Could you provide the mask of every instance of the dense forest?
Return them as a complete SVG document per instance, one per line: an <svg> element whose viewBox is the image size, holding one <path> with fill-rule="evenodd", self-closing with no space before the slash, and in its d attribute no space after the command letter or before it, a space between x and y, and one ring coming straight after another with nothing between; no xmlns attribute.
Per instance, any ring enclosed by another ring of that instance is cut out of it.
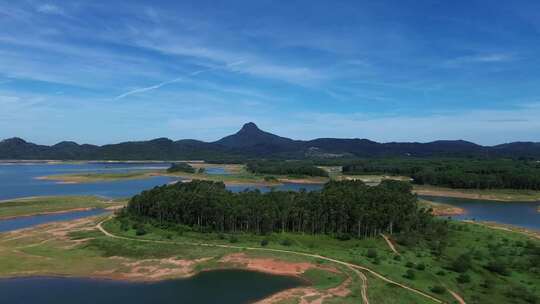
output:
<svg viewBox="0 0 540 304"><path fill-rule="evenodd" d="M412 194L410 184L396 181L385 181L378 186L370 187L359 181L328 182L321 191L305 192L295 192L273 191L264 194L257 190L234 193L228 191L223 183L196 180L188 183L180 183L153 188L133 197L122 215L142 219L149 219L160 225L182 225L202 231L229 232L246 232L264 234L274 232L286 232L334 235L338 237L366 237L375 236L382 232L391 233L407 233L443 235L438 226L441 221L435 221L428 210L418 209L416 196Z"/></svg>
<svg viewBox="0 0 540 304"><path fill-rule="evenodd" d="M195 173L196 170L190 165L186 163L172 163L170 167L167 170L168 173L182 172L189 173Z"/></svg>
<svg viewBox="0 0 540 304"><path fill-rule="evenodd" d="M540 190L540 162L527 160L495 159L434 159L404 158L395 158L391 159L378 159L355 161L351 164L343 166L343 174L387 174L411 176L415 184L425 184L455 188L492 189L504 188L513 189L523 189Z"/></svg>
<svg viewBox="0 0 540 304"><path fill-rule="evenodd" d="M314 176L327 177L328 173L323 169L317 167L312 164L307 162L295 161L251 161L247 163L246 168L249 172L260 174L290 175L297 176Z"/></svg>

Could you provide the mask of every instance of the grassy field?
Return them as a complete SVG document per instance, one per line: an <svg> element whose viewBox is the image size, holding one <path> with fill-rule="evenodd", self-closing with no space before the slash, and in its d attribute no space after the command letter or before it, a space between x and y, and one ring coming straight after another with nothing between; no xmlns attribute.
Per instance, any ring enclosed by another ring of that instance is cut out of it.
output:
<svg viewBox="0 0 540 304"><path fill-rule="evenodd" d="M86 183L101 182L123 180L141 179L150 178L157 175L165 174L164 170L160 171L141 171L122 173L87 173L65 174L52 175L39 177L38 179L44 180L48 180L57 181L63 183Z"/></svg>
<svg viewBox="0 0 540 304"><path fill-rule="evenodd" d="M202 271L215 269L242 268L242 265L222 261L223 258L232 254L241 254L249 259L273 260L288 263L309 263L316 266L302 273L300 277L311 283L309 288L317 292L312 298L327 296L333 292L338 293L325 299L324 303L361 303L360 293L361 283L358 277L345 267L329 262L307 257L269 252L259 252L225 248L176 244L158 244L110 238L95 229L96 225L103 217L96 217L69 222L55 223L24 231L0 234L0 277L43 276L87 277L141 281L166 279L190 276ZM369 277L368 295L372 303L432 303L423 298L403 289L386 284L374 277ZM298 303L299 296L278 303ZM240 238L238 245L250 243L245 237ZM343 287L343 294L331 290ZM116 222L111 222L108 228L114 228ZM211 238L207 235L198 235L207 239ZM189 239L198 237L194 233ZM216 235L216 243L221 242ZM272 236L277 240L281 236ZM330 272L325 269L336 269Z"/></svg>
<svg viewBox="0 0 540 304"><path fill-rule="evenodd" d="M238 234L230 235L189 232L178 233L149 226L145 227L147 233L143 236L137 236L134 229L122 230L119 222L111 221L106 224L106 229L125 236L157 240L172 240L180 242L200 242L254 247L260 246L263 240L268 243L265 247L317 254L369 267L394 280L414 287L443 299L451 304L454 300L447 290L451 290L461 295L469 303L535 303L540 295L540 282L539 269L527 266L529 262L539 258L540 242L524 235L507 231L491 229L483 226L456 222L451 223L447 249L439 257L425 246L412 247L398 246L401 256L396 257L381 238L374 239L341 241L329 236L315 236L295 234L275 234L264 236ZM466 255L466 269L456 270L454 264L458 263ZM499 270L494 264L503 265Z"/></svg>
<svg viewBox="0 0 540 304"><path fill-rule="evenodd" d="M392 252L382 238L340 241L330 236L274 233L269 235L202 233L184 230L167 230L148 225L144 225L145 235L138 235L133 226L123 227L119 221L111 220L103 224L107 231L132 238L169 241L177 244L159 244L111 238L104 235L95 228L101 217L49 224L39 228L0 234L0 277L39 275L51 275L97 277L133 280L164 279L192 275L203 270L236 267L240 266L220 261L225 256L240 253L250 258L274 259L294 263L310 263L323 267L307 270L301 276L312 283L312 287L323 294L351 279L347 295L330 297L323 303L360 303L360 280L347 269L327 261L281 253L248 251L235 249L180 244L184 242L220 244L244 247L258 247L281 249L323 255L370 268L391 279L434 295L450 304L455 302L447 289L457 292L469 303L535 303L540 295L540 279L538 266L532 268L528 263L540 257L540 242L524 235L504 230L496 230L481 225L457 222L451 223L447 249L439 257L424 246L410 247L398 245L399 257ZM368 295L371 303L432 303L431 301L404 289L385 282L368 274ZM470 257L469 266L461 272L455 271L454 264L464 253ZM505 269L488 269L493 262L501 262ZM324 271L327 266L336 267L340 272ZM282 303L298 303L292 301ZM408 276L412 272L414 277Z"/></svg>
<svg viewBox="0 0 540 304"><path fill-rule="evenodd" d="M105 208L124 205L125 201L119 200L113 201L109 201L99 197L93 196L53 196L49 197L38 197L24 198L0 202L0 219L2 219L40 214L62 212L67 211L84 209Z"/></svg>

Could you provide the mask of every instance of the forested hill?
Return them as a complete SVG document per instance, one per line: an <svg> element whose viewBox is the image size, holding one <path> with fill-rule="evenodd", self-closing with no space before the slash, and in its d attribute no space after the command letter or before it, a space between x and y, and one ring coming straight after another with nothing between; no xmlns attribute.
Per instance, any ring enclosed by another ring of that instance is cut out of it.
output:
<svg viewBox="0 0 540 304"><path fill-rule="evenodd" d="M68 142L63 142L50 146L34 144L19 138L6 139L0 142L0 159L37 159L74 160L170 160L193 159L224 159L263 158L285 158L292 159L315 158L356 157L405 156L425 157L442 156L465 157L469 156L482 157L510 157L514 158L523 157L540 159L540 143L528 142L516 142L493 146L483 146L460 140L443 140L426 143L404 142L380 143L365 139L348 139L322 138L308 141L285 138L261 130L253 123L246 123L239 132L214 142L206 142L188 139L175 141L166 138L162 138L146 141L126 142L101 146Z"/></svg>

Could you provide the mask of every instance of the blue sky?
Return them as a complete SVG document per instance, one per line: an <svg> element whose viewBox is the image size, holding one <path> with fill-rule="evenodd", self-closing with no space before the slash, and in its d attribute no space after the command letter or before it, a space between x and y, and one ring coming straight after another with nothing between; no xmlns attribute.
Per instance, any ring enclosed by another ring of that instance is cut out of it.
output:
<svg viewBox="0 0 540 304"><path fill-rule="evenodd" d="M355 137L383 141L427 141L439 139L463 139L485 144L495 144L512 141L540 141L540 1L284 1L61 1L0 1L0 138L18 136L37 143L50 144L63 140L100 144L160 137L216 140L235 131L245 122L254 121L263 129L297 139L324 137Z"/></svg>

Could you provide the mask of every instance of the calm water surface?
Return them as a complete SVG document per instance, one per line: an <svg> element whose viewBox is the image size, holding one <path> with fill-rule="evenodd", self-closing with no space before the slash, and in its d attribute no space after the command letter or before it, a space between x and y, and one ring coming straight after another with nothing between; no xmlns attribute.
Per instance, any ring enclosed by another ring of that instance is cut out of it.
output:
<svg viewBox="0 0 540 304"><path fill-rule="evenodd" d="M540 213L536 210L540 206L540 202L504 202L485 200L481 200L457 198L429 196L419 196L427 200L448 204L462 208L466 210L466 214L452 217L459 220L472 219L482 221L490 221L524 227L533 229L540 230Z"/></svg>
<svg viewBox="0 0 540 304"><path fill-rule="evenodd" d="M209 167L205 169L205 173L212 175L230 175L231 173L224 168L222 167Z"/></svg>
<svg viewBox="0 0 540 304"><path fill-rule="evenodd" d="M30 216L16 218L12 219L0 220L0 233L5 232L21 229L27 228L51 222L66 221L74 220L87 217L92 216L103 214L109 211L102 209L92 209L94 210L78 211L55 214L50 214Z"/></svg>
<svg viewBox="0 0 540 304"><path fill-rule="evenodd" d="M55 195L98 195L112 198L132 196L144 190L176 180L175 178L167 177L156 177L144 179L74 184L61 184L54 181L38 180L37 177L50 175L63 174L70 174L87 172L92 173L121 173L144 170L151 170L168 168L169 164L141 163L89 163L67 164L49 164L36 163L32 164L0 164L0 200L32 196Z"/></svg>
<svg viewBox="0 0 540 304"><path fill-rule="evenodd" d="M121 303L138 304L195 304L233 304L250 303L268 296L280 291L304 285L302 281L292 277L278 276L254 272L235 270L221 270L201 273L191 278L178 280L172 280L155 283L135 283L100 280L69 278L27 278L5 279L0 280L0 295L2 303L17 304L28 304L32 303L49 304L66 304L70 303L87 304L117 304Z"/></svg>

